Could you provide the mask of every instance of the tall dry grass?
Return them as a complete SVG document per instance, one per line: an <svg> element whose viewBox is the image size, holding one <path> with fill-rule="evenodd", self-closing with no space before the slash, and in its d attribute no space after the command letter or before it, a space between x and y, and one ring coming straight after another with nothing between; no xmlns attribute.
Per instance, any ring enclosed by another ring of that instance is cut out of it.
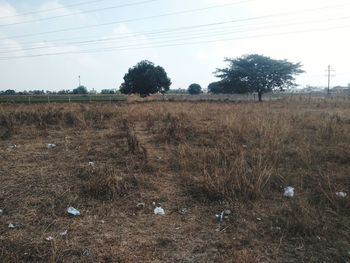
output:
<svg viewBox="0 0 350 263"><path fill-rule="evenodd" d="M273 191L280 191L284 186L292 185L301 190L309 190L316 193L316 189L320 189L320 185L334 185L338 182L343 182L344 178L330 177L326 183L325 178L322 174L350 164L350 114L349 105L344 103L340 105L335 102L320 106L319 103L308 103L300 101L283 104L279 102L260 104L213 104L209 103L195 104L186 103L165 109L157 121L152 120L152 116L147 117L151 120L148 126L155 134L158 141L162 141L176 145L173 165L182 175L188 184L205 191L209 196L233 199L240 197L252 199L269 194ZM334 190L340 187L332 186L327 190L319 191L324 197L326 192L334 197ZM343 189L348 189L348 183L344 182Z"/></svg>

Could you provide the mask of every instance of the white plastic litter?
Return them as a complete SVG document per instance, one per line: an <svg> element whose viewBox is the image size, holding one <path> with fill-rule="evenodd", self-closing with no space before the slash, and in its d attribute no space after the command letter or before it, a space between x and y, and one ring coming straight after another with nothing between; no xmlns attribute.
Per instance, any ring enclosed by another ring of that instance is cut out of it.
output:
<svg viewBox="0 0 350 263"><path fill-rule="evenodd" d="M348 197L347 196L347 193L343 192L336 192L337 197L344 198Z"/></svg>
<svg viewBox="0 0 350 263"><path fill-rule="evenodd" d="M91 161L89 162L89 166L94 167L95 165L95 163Z"/></svg>
<svg viewBox="0 0 350 263"><path fill-rule="evenodd" d="M57 145L55 144L48 144L47 148L48 146L48 149L53 149L57 147Z"/></svg>
<svg viewBox="0 0 350 263"><path fill-rule="evenodd" d="M9 148L10 149L16 149L17 147L17 145L15 143L14 145L10 145Z"/></svg>
<svg viewBox="0 0 350 263"><path fill-rule="evenodd" d="M286 187L284 190L284 197L294 197L294 188L289 186L290 187Z"/></svg>
<svg viewBox="0 0 350 263"><path fill-rule="evenodd" d="M69 207L67 210L68 214L75 216L80 216L80 211L79 211L76 209L72 207Z"/></svg>
<svg viewBox="0 0 350 263"><path fill-rule="evenodd" d="M24 225L23 225L19 223L14 223L16 224L10 223L8 226L9 229L14 229L18 228L16 229L24 228Z"/></svg>
<svg viewBox="0 0 350 263"><path fill-rule="evenodd" d="M0 209L0 215L1 217L4 213L4 210L2 209Z"/></svg>
<svg viewBox="0 0 350 263"><path fill-rule="evenodd" d="M217 214L215 215L217 220L220 222L223 222L225 214L224 210L223 212L222 212L219 214Z"/></svg>
<svg viewBox="0 0 350 263"><path fill-rule="evenodd" d="M228 216L232 214L232 211L230 209L226 209L224 212L225 215Z"/></svg>
<svg viewBox="0 0 350 263"><path fill-rule="evenodd" d="M45 239L48 241L53 241L55 239L51 236L50 236Z"/></svg>
<svg viewBox="0 0 350 263"><path fill-rule="evenodd" d="M161 216L165 215L165 213L164 209L160 207L156 207L154 210L154 214L157 215L161 215Z"/></svg>
<svg viewBox="0 0 350 263"><path fill-rule="evenodd" d="M68 232L67 230L64 231L59 234L62 236L66 236Z"/></svg>

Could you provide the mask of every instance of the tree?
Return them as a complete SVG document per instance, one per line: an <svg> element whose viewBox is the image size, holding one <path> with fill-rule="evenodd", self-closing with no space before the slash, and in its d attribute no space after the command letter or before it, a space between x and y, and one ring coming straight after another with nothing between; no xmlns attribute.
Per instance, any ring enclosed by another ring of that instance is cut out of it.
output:
<svg viewBox="0 0 350 263"><path fill-rule="evenodd" d="M202 93L202 89L200 85L195 83L193 84L191 84L188 88L188 93L192 95L197 95L201 93Z"/></svg>
<svg viewBox="0 0 350 263"><path fill-rule="evenodd" d="M278 89L282 91L288 88L295 86L295 80L294 76L304 72L301 68L301 64L288 62L287 60L275 60L265 56L254 54L234 59L225 58L225 61L229 63L229 67L222 69L217 69L215 73L216 76L222 80L218 83L221 87L221 91L224 93L250 93L257 92L259 97L259 101L262 101L262 94Z"/></svg>
<svg viewBox="0 0 350 263"><path fill-rule="evenodd" d="M159 92L164 93L168 91L172 81L168 78L167 74L163 68L159 66L155 66L154 63L145 60L140 62L132 68L130 68L124 77L124 83L121 84L120 89L121 93L126 94L132 94L134 93L139 94L142 96L147 96L151 94Z"/></svg>
<svg viewBox="0 0 350 263"><path fill-rule="evenodd" d="M102 91L101 89L101 94L116 94L116 90L112 89L103 89Z"/></svg>
<svg viewBox="0 0 350 263"><path fill-rule="evenodd" d="M222 93L226 94L233 93L229 91L231 90L226 90L225 87L224 83L220 81L216 82L214 82L209 84L208 87L208 92L211 93L218 94Z"/></svg>
<svg viewBox="0 0 350 263"><path fill-rule="evenodd" d="M16 91L14 90L9 90L11 89L7 90L1 93L4 95L16 95Z"/></svg>
<svg viewBox="0 0 350 263"><path fill-rule="evenodd" d="M57 94L62 95L70 94L72 92L69 90L63 90L65 89L58 91Z"/></svg>
<svg viewBox="0 0 350 263"><path fill-rule="evenodd" d="M73 94L88 94L88 91L86 87L81 85L82 86L80 86L75 89L73 89Z"/></svg>

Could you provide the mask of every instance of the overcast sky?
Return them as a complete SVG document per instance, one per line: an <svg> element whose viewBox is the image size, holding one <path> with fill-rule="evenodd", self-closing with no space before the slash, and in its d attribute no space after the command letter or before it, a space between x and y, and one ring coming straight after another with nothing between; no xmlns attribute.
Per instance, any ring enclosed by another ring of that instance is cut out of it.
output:
<svg viewBox="0 0 350 263"><path fill-rule="evenodd" d="M326 86L326 70L329 63L336 71L331 85L347 85L350 81L350 33L350 1L346 0L178 0L54 0L0 0L0 89L30 90L37 89L51 90L72 89L78 85L78 74L82 79L82 84L91 89L99 90L119 87L127 70L141 60L149 60L164 67L172 81L172 88L187 88L190 84L195 82L205 87L211 82L216 80L212 73L216 68L225 66L223 59L227 57L238 57L245 54L261 54L277 59L286 59L292 62L301 62L306 73L296 79L300 86L311 85Z"/></svg>

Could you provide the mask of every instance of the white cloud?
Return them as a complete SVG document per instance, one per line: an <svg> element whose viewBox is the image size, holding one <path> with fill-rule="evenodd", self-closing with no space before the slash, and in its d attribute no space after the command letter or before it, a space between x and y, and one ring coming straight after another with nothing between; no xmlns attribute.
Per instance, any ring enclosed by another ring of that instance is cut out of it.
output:
<svg viewBox="0 0 350 263"><path fill-rule="evenodd" d="M37 11L45 11L45 12L39 13L38 14L39 17L55 16L64 15L77 14L81 17L83 16L80 12L80 11L67 8L57 0L55 1L49 1L44 3L38 7ZM53 10L47 12L46 11L47 10Z"/></svg>
<svg viewBox="0 0 350 263"><path fill-rule="evenodd" d="M6 3L0 3L0 25L10 24L15 23L17 23L22 21L22 19L19 15L18 17L18 13L14 7L8 3L4 2Z"/></svg>

